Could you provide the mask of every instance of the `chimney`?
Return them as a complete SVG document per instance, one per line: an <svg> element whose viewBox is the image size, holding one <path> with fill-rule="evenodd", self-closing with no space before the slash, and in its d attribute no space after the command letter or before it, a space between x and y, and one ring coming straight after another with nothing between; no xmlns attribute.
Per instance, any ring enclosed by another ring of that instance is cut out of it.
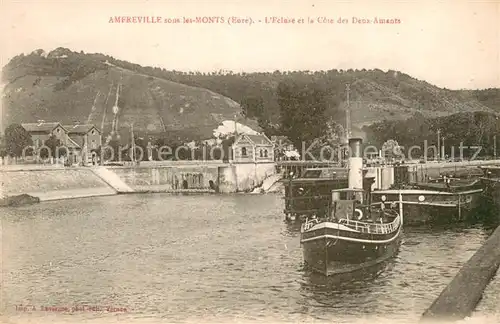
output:
<svg viewBox="0 0 500 324"><path fill-rule="evenodd" d="M363 189L363 165L362 148L361 146L362 142L362 138L349 138L349 152L350 154L348 162L349 169L348 174L348 187L352 189ZM355 198L362 202L362 192Z"/></svg>

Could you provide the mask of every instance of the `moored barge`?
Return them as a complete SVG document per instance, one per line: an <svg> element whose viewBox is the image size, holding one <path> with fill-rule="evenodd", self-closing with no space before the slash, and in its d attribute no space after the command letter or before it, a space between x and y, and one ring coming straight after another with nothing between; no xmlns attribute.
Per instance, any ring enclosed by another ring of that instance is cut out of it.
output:
<svg viewBox="0 0 500 324"><path fill-rule="evenodd" d="M494 221L500 221L500 216L498 216L500 209L500 166L485 166L481 168L484 174L480 179L483 185L484 189L482 196L486 210L487 216L492 217Z"/></svg>
<svg viewBox="0 0 500 324"><path fill-rule="evenodd" d="M284 200L285 200L283 213L284 212L286 221L301 221L314 215L325 215L328 207L331 201L331 194L332 190L344 188L348 187L348 168L344 167L331 167L329 168L313 168L304 170L303 174L295 178L290 177L289 179L282 180L285 190ZM363 188L369 191L374 181L374 177L367 177L363 183Z"/></svg>
<svg viewBox="0 0 500 324"><path fill-rule="evenodd" d="M372 193L372 203L389 205L398 203L401 196L404 209L404 215L405 225L436 224L456 223L458 222L475 220L478 216L476 209L480 206L483 189L483 185L480 179L458 179L445 176L433 182L412 184L399 189L379 190Z"/></svg>

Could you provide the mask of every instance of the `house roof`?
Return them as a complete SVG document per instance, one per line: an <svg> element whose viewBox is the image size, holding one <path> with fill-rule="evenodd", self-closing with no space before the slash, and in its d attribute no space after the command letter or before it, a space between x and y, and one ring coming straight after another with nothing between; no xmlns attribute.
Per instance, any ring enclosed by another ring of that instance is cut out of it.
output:
<svg viewBox="0 0 500 324"><path fill-rule="evenodd" d="M263 134L253 135L241 134L243 135L241 136L246 138L255 145L273 145L273 144L269 138Z"/></svg>
<svg viewBox="0 0 500 324"><path fill-rule="evenodd" d="M84 143L84 141L82 137L77 135L68 135L68 143L71 147L71 144L73 144L77 146L78 147L83 147Z"/></svg>
<svg viewBox="0 0 500 324"><path fill-rule="evenodd" d="M76 148L80 148L81 150L82 146L80 145L68 136L67 139L67 146L69 147Z"/></svg>
<svg viewBox="0 0 500 324"><path fill-rule="evenodd" d="M74 125L65 125L64 127L68 132L70 135L71 133L78 134L85 134L89 132L90 130L94 128L100 133L99 129L92 124L78 124Z"/></svg>
<svg viewBox="0 0 500 324"><path fill-rule="evenodd" d="M26 131L31 132L50 132L56 128L56 127L60 126L64 128L59 122L42 122L40 123L22 123L21 125Z"/></svg>

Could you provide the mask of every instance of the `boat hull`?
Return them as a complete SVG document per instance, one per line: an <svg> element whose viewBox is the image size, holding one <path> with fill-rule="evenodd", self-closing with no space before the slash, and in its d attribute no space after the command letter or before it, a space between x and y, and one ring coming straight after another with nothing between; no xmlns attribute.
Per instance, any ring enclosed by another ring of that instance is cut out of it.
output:
<svg viewBox="0 0 500 324"><path fill-rule="evenodd" d="M429 193L423 192L416 194L408 194L402 193L403 207L403 218L405 226L412 226L426 224L446 224L477 220L482 215L476 210L480 207L482 199L482 190L478 190L474 192L463 194L449 194ZM393 203L398 204L399 198L398 194L382 194L374 193L372 203L379 204L382 202L389 204Z"/></svg>
<svg viewBox="0 0 500 324"><path fill-rule="evenodd" d="M486 215L488 221L492 221L496 223L500 223L500 178L483 178L482 181L484 185L485 189L482 195L481 214Z"/></svg>
<svg viewBox="0 0 500 324"><path fill-rule="evenodd" d="M324 229L302 233L301 239L304 261L307 268L315 272L328 276L357 271L361 269L374 266L392 257L398 250L400 243L400 227L396 233L386 234L370 234L339 230Z"/></svg>
<svg viewBox="0 0 500 324"><path fill-rule="evenodd" d="M478 215L476 211L477 206L473 206L472 204L457 206L459 205L440 206L423 204L403 204L404 225L408 226L412 226L428 224L442 225L447 224L459 223L467 221L472 221L477 219Z"/></svg>

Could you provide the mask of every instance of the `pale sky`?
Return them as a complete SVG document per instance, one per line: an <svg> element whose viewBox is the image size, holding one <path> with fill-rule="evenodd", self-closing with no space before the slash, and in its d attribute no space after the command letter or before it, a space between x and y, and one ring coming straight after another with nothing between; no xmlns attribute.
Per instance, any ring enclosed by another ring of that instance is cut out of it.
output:
<svg viewBox="0 0 500 324"><path fill-rule="evenodd" d="M95 1L48 0L26 1L0 0L0 62L3 67L13 56L40 48L48 50L63 46L75 51L99 52L138 64L185 71L212 71L220 69L238 71L313 70L374 68L399 70L419 79L443 87L454 89L500 87L500 1L467 2L458 0L450 1L284 1L261 0L245 1L111 1L107 0ZM110 16L160 16L164 19L203 16L222 16L227 21L223 24L190 25L186 24L110 24ZM352 25L352 17L401 19L401 23L393 25ZM268 16L304 18L305 24L284 25L263 23ZM251 25L227 25L228 16L251 17L255 23ZM319 16L336 20L340 17L348 19L348 24L319 24L316 20ZM314 25L307 23L308 16L315 21Z"/></svg>

